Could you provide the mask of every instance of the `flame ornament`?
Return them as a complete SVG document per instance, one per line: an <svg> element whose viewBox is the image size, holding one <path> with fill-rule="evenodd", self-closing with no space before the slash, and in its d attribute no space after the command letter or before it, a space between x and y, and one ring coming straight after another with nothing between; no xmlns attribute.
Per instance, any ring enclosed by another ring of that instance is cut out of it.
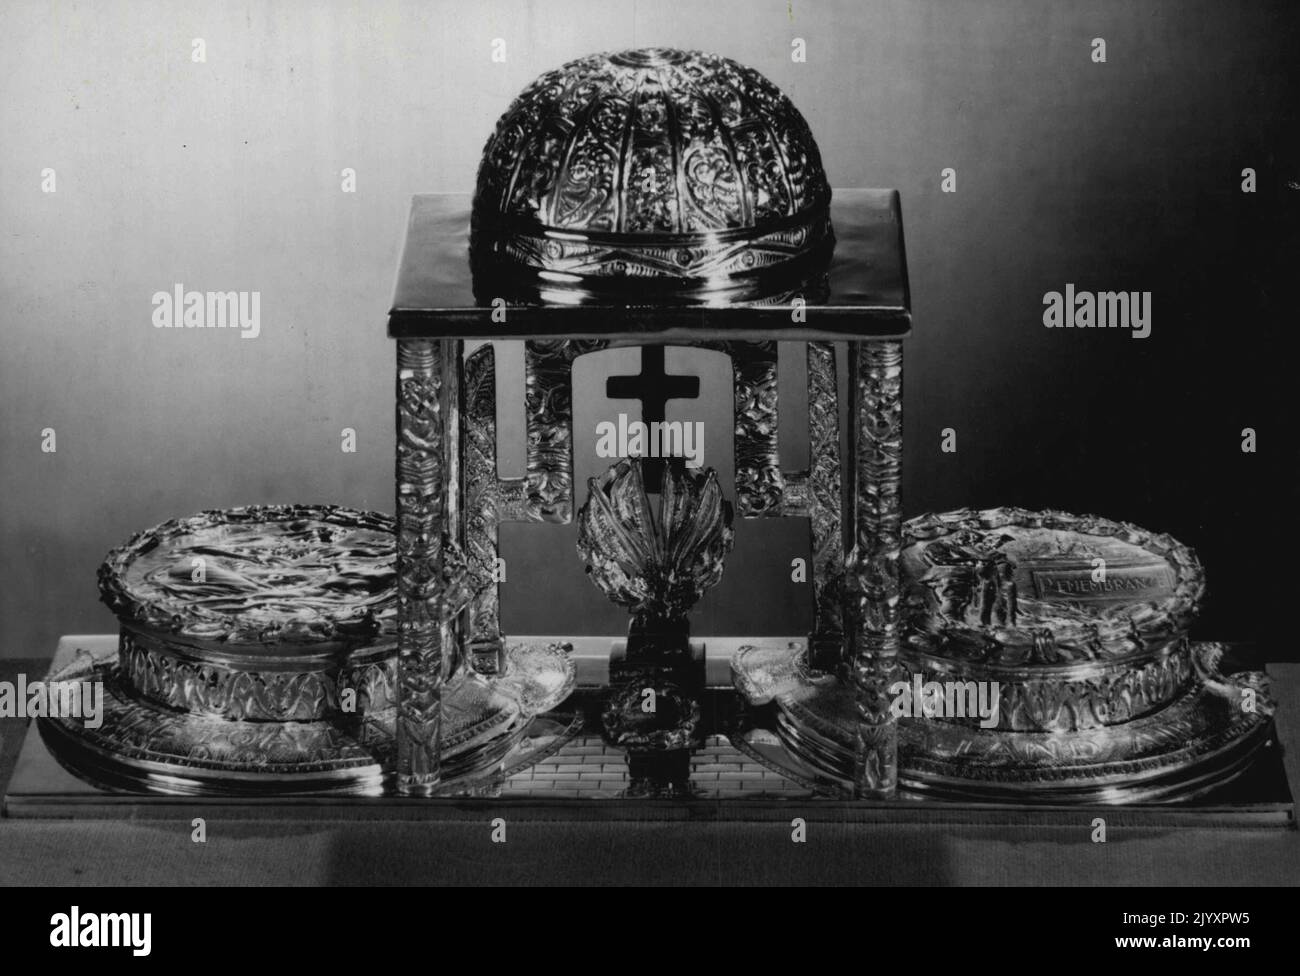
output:
<svg viewBox="0 0 1300 976"><path fill-rule="evenodd" d="M692 472L681 459L666 459L657 513L646 490L639 458L621 460L600 477L588 479L589 498L579 513L578 551L586 562L588 575L610 600L628 609L636 623L682 621L707 590L721 579L726 558L734 543L732 505L724 499L715 471Z"/></svg>

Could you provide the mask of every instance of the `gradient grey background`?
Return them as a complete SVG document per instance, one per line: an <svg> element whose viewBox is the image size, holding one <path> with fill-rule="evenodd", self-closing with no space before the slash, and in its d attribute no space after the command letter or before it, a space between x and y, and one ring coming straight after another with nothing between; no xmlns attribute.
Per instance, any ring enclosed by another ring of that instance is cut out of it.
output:
<svg viewBox="0 0 1300 976"><path fill-rule="evenodd" d="M896 187L902 192L916 330L907 347L905 504L907 512L996 503L1092 511L1171 532L1200 551L1210 573L1201 635L1263 639L1279 633L1289 612L1283 559L1290 531L1269 516L1295 496L1284 337L1295 326L1295 99L1287 100L1299 44L1291 3L1090 2L5 3L0 7L0 656L48 654L58 634L113 630L113 620L96 600L95 569L105 552L136 530L205 508L278 501L327 501L392 511L393 344L383 333L403 227L411 194L428 191L470 191L480 149L513 95L542 71L587 52L655 44L710 49L755 67L784 89L807 116L834 184ZM1144 342L1125 334L1044 330L1042 295L1073 281L1080 288L1154 291L1154 334ZM150 295L177 282L198 290L260 290L263 335L242 341L233 331L154 330ZM709 611L713 625L761 626L799 599L770 567L731 575L731 588ZM567 542L546 539L532 561L575 581L565 603L520 595L515 570L508 607L518 633L530 612L598 605ZM747 558L766 541L788 566L790 532L754 537ZM1260 454L1239 452L1241 427L1259 430ZM1258 170L1259 193L1240 193L1241 168ZM959 172L957 194L940 194L940 170ZM358 193L340 193L340 169L357 170ZM40 452L41 429L57 429L58 453ZM340 429L357 430L359 451L340 452ZM1107 64L1092 64L1090 39L1104 36ZM57 170L58 192L41 193L41 169ZM957 454L939 450L945 427L959 432ZM207 63L190 62L191 38L206 40ZM792 63L791 38L807 40L807 63ZM490 59L493 38L507 40L507 62ZM1267 646L1269 658L1295 658L1293 646Z"/></svg>

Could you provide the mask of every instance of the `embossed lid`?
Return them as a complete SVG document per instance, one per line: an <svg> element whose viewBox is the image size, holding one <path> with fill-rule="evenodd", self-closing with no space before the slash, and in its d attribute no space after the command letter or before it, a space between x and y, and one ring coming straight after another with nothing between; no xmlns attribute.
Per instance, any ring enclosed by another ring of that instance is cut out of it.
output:
<svg viewBox="0 0 1300 976"><path fill-rule="evenodd" d="M101 598L123 623L162 635L205 643L249 645L280 651L293 647L319 654L333 644L350 647L395 636L396 597L394 523L390 516L332 506L292 505L233 508L172 520L140 533L110 553L98 571Z"/></svg>
<svg viewBox="0 0 1300 976"><path fill-rule="evenodd" d="M1020 668L1069 666L1092 660L1129 660L1163 654L1191 625L1204 589L1203 571L1193 552L1171 537L1098 517L1003 508L980 511L964 510L920 516L907 523L900 565L904 588L903 617L907 630L905 655L931 663L950 662Z"/></svg>
<svg viewBox="0 0 1300 976"><path fill-rule="evenodd" d="M637 303L724 304L782 298L823 273L834 244L829 215L831 193L816 144L804 119L786 96L759 73L718 55L661 48L585 56L541 76L521 93L499 121L483 152L473 207L471 250L477 271L500 285L531 282L552 299L575 304L622 294Z"/></svg>

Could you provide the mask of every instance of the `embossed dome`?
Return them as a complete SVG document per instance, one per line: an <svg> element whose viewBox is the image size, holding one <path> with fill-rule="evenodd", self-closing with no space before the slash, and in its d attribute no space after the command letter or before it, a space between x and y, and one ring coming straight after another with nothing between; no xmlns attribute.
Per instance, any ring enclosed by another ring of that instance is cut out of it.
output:
<svg viewBox="0 0 1300 976"><path fill-rule="evenodd" d="M652 48L584 57L545 74L523 91L501 118L483 153L473 206L472 249L480 267L528 272L551 284L571 283L599 291L656 288L681 295L705 293L753 297L758 279L785 280L826 259L833 244L828 209L831 194L817 146L803 117L781 91L755 71L717 55Z"/></svg>

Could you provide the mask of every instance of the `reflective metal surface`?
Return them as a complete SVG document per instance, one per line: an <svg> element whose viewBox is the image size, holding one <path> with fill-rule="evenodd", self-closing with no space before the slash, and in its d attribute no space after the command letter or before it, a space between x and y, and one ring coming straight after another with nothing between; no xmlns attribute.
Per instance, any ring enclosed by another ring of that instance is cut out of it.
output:
<svg viewBox="0 0 1300 976"><path fill-rule="evenodd" d="M1273 706L1266 676L1259 672L1219 673L1222 644L1193 644L1197 675L1183 693L1165 708L1127 723L1075 732L1014 732L925 719L900 719L899 789L906 794L953 800L1023 804L1056 803L1141 803L1191 799L1221 788L1243 773L1272 734ZM802 649L767 647L739 651L733 665L737 687L755 704L768 708L737 730L734 740L745 752L832 796L851 792L857 713L850 689L805 667Z"/></svg>
<svg viewBox="0 0 1300 976"><path fill-rule="evenodd" d="M828 208L830 193L817 147L804 119L785 96L757 72L714 54L654 48L586 56L541 76L520 94L498 123L483 152L474 201L472 253L482 276L532 283L538 302L574 304L577 296L621 296L638 304L712 304L782 298L824 267L833 244Z"/></svg>
<svg viewBox="0 0 1300 976"><path fill-rule="evenodd" d="M1194 618L1205 587L1204 573L1193 552L1172 537L1096 516L1002 508L982 511L963 510L922 516L906 523L907 544L901 558L906 588L907 653L917 661L974 665L991 676L1004 667L1050 668L1092 661L1135 661L1153 658L1170 640L1183 635Z"/></svg>
<svg viewBox="0 0 1300 976"><path fill-rule="evenodd" d="M144 630L237 654L287 655L358 644L395 631L395 607L393 603L392 518L335 506L294 505L234 508L173 520L136 534L127 544L111 551L99 571L100 597L123 623Z"/></svg>
<svg viewBox="0 0 1300 976"><path fill-rule="evenodd" d="M209 512L171 521L139 533L109 554L99 571L100 596L121 620L120 670L141 697L169 708L236 721L316 721L338 713L343 695L351 693L350 708L358 714L395 703L396 608L392 518L333 506L260 506Z"/></svg>
<svg viewBox="0 0 1300 976"><path fill-rule="evenodd" d="M701 648L690 641L688 614L704 593L721 579L734 540L732 506L725 500L714 470L693 471L679 458L666 459L658 492L652 497L643 478L643 460L629 457L611 466L602 477L588 479L588 499L578 514L578 549L591 580L610 599L631 614L626 646L610 660L610 690L601 711L605 742L626 750L633 791L640 795L679 795L686 792L690 766L689 751L701 741L701 701L706 683Z"/></svg>
<svg viewBox="0 0 1300 976"><path fill-rule="evenodd" d="M29 735L5 800L7 816L178 818L187 808L211 817L214 809L247 811L260 817L417 818L424 822L467 815L456 797L499 799L505 817L593 817L619 819L717 817L770 819L788 824L792 816L835 821L1006 823L1008 816L1077 825L1080 816L1103 803L1108 823L1186 825L1204 827L1294 825L1289 791L1276 747L1254 750L1241 774L1226 779L1211 769L1197 795L1172 801L1124 795L1121 808L1111 799L1052 800L966 799L951 790L936 795L911 791L906 764L899 799L884 804L849 800L845 785L821 774L785 747L772 712L760 708L737 711L736 695L720 689L707 689L701 700L700 740L690 753L684 783L674 792L648 792L635 780L624 750L603 743L600 716L602 689L580 688L561 711L537 718L489 774L450 783L444 800L402 800L382 783L347 791L324 776L313 793L306 777L299 783L310 796L296 801L285 795L198 788L189 770L167 767L154 771L109 760L100 768L84 749L77 757L77 776L68 775L41 740L50 736L43 719L40 735ZM75 640L110 665L117 639L105 635ZM58 669L69 658L56 657Z"/></svg>
<svg viewBox="0 0 1300 976"><path fill-rule="evenodd" d="M668 460L657 505L645 487L640 459L632 458L615 463L602 477L589 479L587 501L578 515L578 550L585 562L589 578L612 601L626 608L632 615L649 620L680 620L720 578L733 543L732 506L725 500L713 469L693 473L678 459Z"/></svg>
<svg viewBox="0 0 1300 976"><path fill-rule="evenodd" d="M566 644L514 642L491 675L480 675L457 653L443 670L442 650L459 640L458 618L474 591L475 576L454 537L459 510L454 503L441 512L420 509L441 542L433 569L406 583L395 568L403 534L388 516L327 506L272 506L207 512L141 532L110 555L100 572L101 593L122 621L116 656L79 659L53 680L102 684L106 708L98 723L83 715L50 715L41 719L42 734L62 763L88 779L159 792L266 795L329 792L376 792L402 768L397 731L418 705L433 732L434 792L461 789L499 775L506 760L519 767L521 741L532 733L539 714L553 709L571 693L577 675ZM415 637L426 642L436 681L430 696L423 672L412 675L421 694L398 701L399 654ZM399 605L428 589L436 594L436 612L425 616L420 627L397 627ZM425 361L409 357L414 394L414 373Z"/></svg>
<svg viewBox="0 0 1300 976"><path fill-rule="evenodd" d="M77 715L39 718L40 735L61 763L81 778L111 788L170 794L270 796L307 794L378 795L391 785L395 764L395 710L390 708L360 716L314 721L239 721L177 712L141 697L110 654L85 655L50 678L54 682L102 681L104 692L103 723L96 728ZM437 795L484 791L558 747L581 728L581 716L538 717L555 709L573 690L574 670L565 646L520 644L508 650L510 677L494 680L463 671L446 683L441 699L442 773Z"/></svg>
<svg viewBox="0 0 1300 976"><path fill-rule="evenodd" d="M393 338L596 338L674 342L703 338L816 340L905 336L910 329L910 309L899 197L894 190L835 188L830 213L836 229L836 247L824 275L807 284L792 283L788 295L764 302L718 305L711 300L693 305L669 302L647 307L653 296L637 300L595 292L585 295L566 286L553 304L541 304L548 296L509 273L473 275L469 258L470 200L469 194L420 194L413 198L387 331ZM637 281L638 295L654 296L647 282ZM803 298L803 313L792 317L793 299Z"/></svg>

